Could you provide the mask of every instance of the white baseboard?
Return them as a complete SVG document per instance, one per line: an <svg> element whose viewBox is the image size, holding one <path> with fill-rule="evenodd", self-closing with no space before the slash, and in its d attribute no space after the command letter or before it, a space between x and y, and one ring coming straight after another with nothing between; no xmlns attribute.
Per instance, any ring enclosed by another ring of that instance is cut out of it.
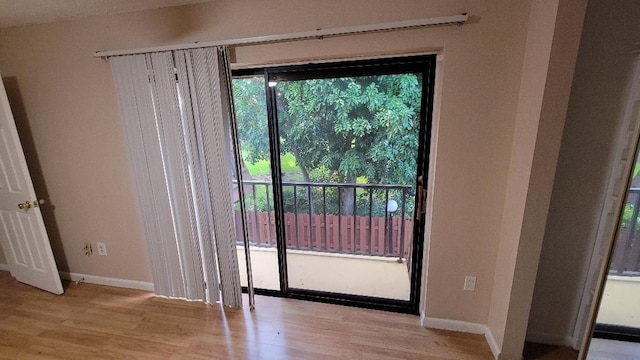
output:
<svg viewBox="0 0 640 360"><path fill-rule="evenodd" d="M427 328L446 330L454 331L477 334L485 334L487 327L486 325L455 320L436 318L425 317L422 322L422 325Z"/></svg>
<svg viewBox="0 0 640 360"><path fill-rule="evenodd" d="M421 312L421 325L426 328L437 329L484 335L486 340L495 359L499 359L499 357L501 350L487 325L481 324L455 320L425 317Z"/></svg>
<svg viewBox="0 0 640 360"><path fill-rule="evenodd" d="M60 271L60 277L63 279L73 281L83 281L89 283L103 285L126 288L143 290L150 291L154 291L154 287L153 283L149 282L103 277L99 276L75 273L72 273Z"/></svg>
<svg viewBox="0 0 640 360"><path fill-rule="evenodd" d="M140 281L104 277L98 276L60 271L59 274L62 279L73 281L83 281L88 283L118 287L150 291L154 291L154 287L153 283ZM0 263L0 271L10 271L9 265Z"/></svg>
<svg viewBox="0 0 640 360"><path fill-rule="evenodd" d="M500 359L501 349L488 326L487 325L485 334L485 338L493 354L495 359Z"/></svg>
<svg viewBox="0 0 640 360"><path fill-rule="evenodd" d="M535 332L529 332L526 336L526 341L532 342L551 345L558 346L573 346L574 344L573 337L568 335L563 336L563 335L545 333Z"/></svg>

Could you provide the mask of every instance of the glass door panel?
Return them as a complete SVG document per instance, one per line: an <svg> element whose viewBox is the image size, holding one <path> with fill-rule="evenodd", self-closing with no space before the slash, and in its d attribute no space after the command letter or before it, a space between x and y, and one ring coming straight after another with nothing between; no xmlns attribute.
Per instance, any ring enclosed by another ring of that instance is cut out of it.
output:
<svg viewBox="0 0 640 360"><path fill-rule="evenodd" d="M263 76L246 76L233 78L234 103L242 158L242 179L248 232L250 245L251 259L254 287L259 289L280 290L279 272L275 223L273 188L271 173L270 148L268 134L268 123L266 106L265 83ZM244 248L240 241L237 246L242 286L247 286L246 266ZM236 218L236 230L238 234L242 234L240 206L240 196L235 194L234 199L235 203L234 207ZM238 188L237 177L234 181L234 188Z"/></svg>
<svg viewBox="0 0 640 360"><path fill-rule="evenodd" d="M273 89L279 143L283 215L283 232L286 254L288 288L398 300L410 300L412 272L410 259L415 227L414 216L420 140L422 136L423 76L420 71L379 75L348 76L298 75L290 81L286 75L268 83Z"/></svg>
<svg viewBox="0 0 640 360"><path fill-rule="evenodd" d="M640 342L640 224L640 164L640 151L636 156L636 161L629 179L629 185L624 206L620 217L607 277L605 281L602 298L599 306L594 333L595 338Z"/></svg>

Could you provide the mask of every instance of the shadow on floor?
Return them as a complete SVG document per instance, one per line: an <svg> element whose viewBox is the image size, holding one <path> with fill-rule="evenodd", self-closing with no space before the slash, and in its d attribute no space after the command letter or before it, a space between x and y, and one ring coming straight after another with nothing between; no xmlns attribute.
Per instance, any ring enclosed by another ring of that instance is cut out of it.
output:
<svg viewBox="0 0 640 360"><path fill-rule="evenodd" d="M525 345L523 355L523 360L576 360L578 356L578 352L568 347L562 347L542 344L527 342Z"/></svg>

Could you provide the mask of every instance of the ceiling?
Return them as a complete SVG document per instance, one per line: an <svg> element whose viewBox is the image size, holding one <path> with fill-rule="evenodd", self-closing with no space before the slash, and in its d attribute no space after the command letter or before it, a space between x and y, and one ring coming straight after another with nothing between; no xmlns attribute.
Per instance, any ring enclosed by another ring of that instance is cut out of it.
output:
<svg viewBox="0 0 640 360"><path fill-rule="evenodd" d="M0 28L32 24L60 21L100 15L108 15L189 4L207 2L212 0L0 0Z"/></svg>

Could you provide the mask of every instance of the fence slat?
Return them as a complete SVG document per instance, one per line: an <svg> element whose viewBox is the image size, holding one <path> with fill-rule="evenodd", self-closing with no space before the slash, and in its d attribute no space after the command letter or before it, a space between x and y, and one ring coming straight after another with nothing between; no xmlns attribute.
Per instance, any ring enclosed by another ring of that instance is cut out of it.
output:
<svg viewBox="0 0 640 360"><path fill-rule="evenodd" d="M377 235L378 235L376 240L377 246L377 253L381 254L384 253L384 249L385 245L384 243L385 237L385 220L387 220L383 217L376 217L377 221Z"/></svg>
<svg viewBox="0 0 640 360"><path fill-rule="evenodd" d="M404 221L404 251L403 258L408 259L410 255L411 245L412 245L413 229L413 221Z"/></svg>
<svg viewBox="0 0 640 360"><path fill-rule="evenodd" d="M333 234L331 241L332 245L331 249L335 251L339 250L339 227L338 222L340 218L339 216L335 215L331 215L332 223L332 236Z"/></svg>
<svg viewBox="0 0 640 360"><path fill-rule="evenodd" d="M368 215L367 217L358 216L358 225L359 229L358 236L359 245L357 250L364 253L368 251L368 243L367 239L369 234L369 225L368 223L369 219Z"/></svg>
<svg viewBox="0 0 640 360"><path fill-rule="evenodd" d="M313 216L313 228L314 240L313 249L323 249L323 242L324 228L325 226L324 221L324 217L320 215L315 215L317 216Z"/></svg>

